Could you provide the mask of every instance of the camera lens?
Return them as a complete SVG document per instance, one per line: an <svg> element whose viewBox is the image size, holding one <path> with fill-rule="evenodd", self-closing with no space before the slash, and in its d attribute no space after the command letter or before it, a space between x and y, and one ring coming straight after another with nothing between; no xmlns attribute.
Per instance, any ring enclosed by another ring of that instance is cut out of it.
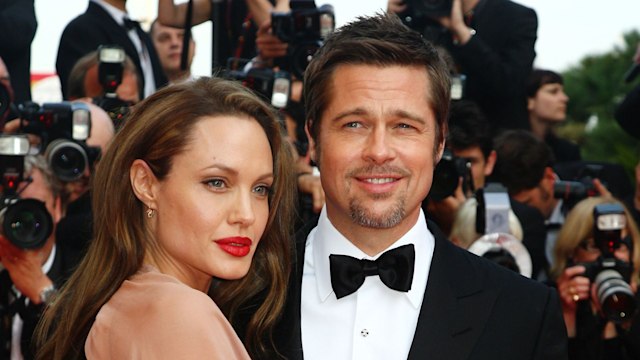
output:
<svg viewBox="0 0 640 360"><path fill-rule="evenodd" d="M43 247L52 231L53 225L52 219L43 202L33 199L20 199L11 204L0 212L0 221L3 233L13 244L22 249L31 249Z"/></svg>
<svg viewBox="0 0 640 360"><path fill-rule="evenodd" d="M58 139L54 141L47 147L46 156L47 162L54 173L61 181L73 181L80 178L88 166L88 157L83 147L77 143L69 140Z"/></svg>
<svg viewBox="0 0 640 360"><path fill-rule="evenodd" d="M322 45L318 42L308 42L306 43L302 43L296 46L292 53L291 57L292 65L292 72L299 78L304 78L304 73L307 67L315 54Z"/></svg>
<svg viewBox="0 0 640 360"><path fill-rule="evenodd" d="M634 314L637 307L632 290L619 272L609 269L601 272L595 277L596 292L604 314L608 319L614 322L622 322L631 318Z"/></svg>

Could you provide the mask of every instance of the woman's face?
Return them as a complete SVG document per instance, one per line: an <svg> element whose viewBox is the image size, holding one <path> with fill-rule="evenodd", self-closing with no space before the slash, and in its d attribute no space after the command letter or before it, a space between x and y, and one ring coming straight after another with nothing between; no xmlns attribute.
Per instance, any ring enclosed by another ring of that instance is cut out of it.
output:
<svg viewBox="0 0 640 360"><path fill-rule="evenodd" d="M602 253L595 243L593 237L591 237L583 241L576 249L574 255L574 262L579 263L590 262L595 262ZM620 260L627 262L629 262L631 255L630 250L625 243L621 243L618 249L614 250L614 256ZM621 234L621 238L625 238L629 232L625 229L622 229Z"/></svg>
<svg viewBox="0 0 640 360"><path fill-rule="evenodd" d="M556 83L549 83L540 87L533 98L528 98L528 109L531 115L544 121L557 122L565 121L566 115L566 109L569 98L565 93L562 84Z"/></svg>
<svg viewBox="0 0 640 360"><path fill-rule="evenodd" d="M163 258L161 271L170 273L193 288L207 287L211 277L226 279L237 279L246 275L258 243L265 229L269 213L268 196L274 179L271 149L265 132L255 119L248 117L228 116L203 117L195 126L191 135L192 140L183 152L173 158L171 170L165 179L154 184L156 199L155 233Z"/></svg>

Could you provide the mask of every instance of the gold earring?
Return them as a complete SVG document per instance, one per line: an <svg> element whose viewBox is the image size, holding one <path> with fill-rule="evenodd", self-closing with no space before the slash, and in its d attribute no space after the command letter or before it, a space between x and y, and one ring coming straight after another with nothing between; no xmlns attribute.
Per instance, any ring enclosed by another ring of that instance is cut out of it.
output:
<svg viewBox="0 0 640 360"><path fill-rule="evenodd" d="M146 214L147 218L152 218L155 214L155 210L149 207L147 211L146 210Z"/></svg>

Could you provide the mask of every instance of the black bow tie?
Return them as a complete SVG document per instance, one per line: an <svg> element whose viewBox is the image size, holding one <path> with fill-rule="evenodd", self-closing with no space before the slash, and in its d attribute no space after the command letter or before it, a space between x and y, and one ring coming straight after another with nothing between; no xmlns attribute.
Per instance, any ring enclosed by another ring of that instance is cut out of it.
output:
<svg viewBox="0 0 640 360"><path fill-rule="evenodd" d="M129 30L136 29L134 30L141 29L140 24L138 21L134 21L126 17L124 18L123 19L124 27Z"/></svg>
<svg viewBox="0 0 640 360"><path fill-rule="evenodd" d="M353 293L362 285L366 276L378 275L383 283L388 287L394 290L405 292L410 291L413 276L415 255L414 246L409 244L388 251L384 253L375 261L363 259L360 260L346 255L329 255L332 287L338 299Z"/></svg>

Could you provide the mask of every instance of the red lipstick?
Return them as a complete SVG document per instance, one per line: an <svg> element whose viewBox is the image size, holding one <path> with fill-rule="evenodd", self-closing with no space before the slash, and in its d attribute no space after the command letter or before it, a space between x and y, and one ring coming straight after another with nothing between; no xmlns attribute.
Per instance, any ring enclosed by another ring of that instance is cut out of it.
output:
<svg viewBox="0 0 640 360"><path fill-rule="evenodd" d="M233 256L238 257L243 257L249 254L252 242L250 238L244 237L230 237L213 241L224 251Z"/></svg>

